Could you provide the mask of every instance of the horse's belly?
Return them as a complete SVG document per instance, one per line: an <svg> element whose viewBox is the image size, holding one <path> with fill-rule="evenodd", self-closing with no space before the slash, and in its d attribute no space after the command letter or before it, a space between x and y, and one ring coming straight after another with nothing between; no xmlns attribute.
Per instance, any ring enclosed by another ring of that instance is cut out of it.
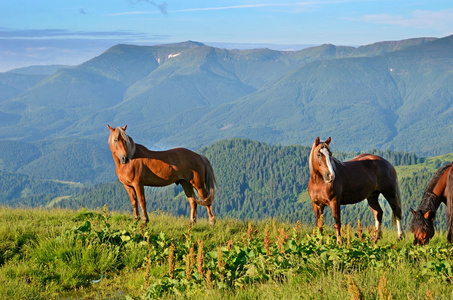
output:
<svg viewBox="0 0 453 300"><path fill-rule="evenodd" d="M358 189L348 190L343 190L343 191L340 202L341 205L355 204L360 202L364 200L370 196L373 193L374 189L369 189L363 190L365 189L356 188Z"/></svg>

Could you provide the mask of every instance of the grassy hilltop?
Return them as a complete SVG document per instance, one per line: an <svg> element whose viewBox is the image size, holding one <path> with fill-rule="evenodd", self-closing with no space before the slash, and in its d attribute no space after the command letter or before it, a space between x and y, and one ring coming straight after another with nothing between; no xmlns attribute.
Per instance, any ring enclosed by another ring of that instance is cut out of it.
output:
<svg viewBox="0 0 453 300"><path fill-rule="evenodd" d="M27 209L16 209L0 207L0 299L126 299L163 298L216 299L220 298L235 299L391 299L450 299L452 295L453 257L444 232L438 232L427 247L412 247L412 234L407 233L402 241L396 241L396 230L384 229L384 237L376 241L371 230L358 227L358 223L343 226L344 245L340 246L336 243L333 228L327 227L323 236L311 226L298 223L282 223L271 219L249 222L226 218L218 220L214 228L204 218L191 228L186 218L177 218L158 211L150 214L150 224L144 228L136 224L129 214L108 213L107 209L90 211Z"/></svg>

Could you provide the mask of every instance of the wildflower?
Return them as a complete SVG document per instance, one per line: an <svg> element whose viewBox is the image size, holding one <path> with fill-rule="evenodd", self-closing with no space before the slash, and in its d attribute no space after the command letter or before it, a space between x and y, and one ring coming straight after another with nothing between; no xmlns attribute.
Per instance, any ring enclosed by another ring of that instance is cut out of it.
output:
<svg viewBox="0 0 453 300"><path fill-rule="evenodd" d="M204 262L204 254L203 243L199 238L198 241L198 248L197 261L198 271L201 277L202 278L203 278L204 272L203 268Z"/></svg>
<svg viewBox="0 0 453 300"><path fill-rule="evenodd" d="M186 256L186 279L189 280L191 279L191 276L193 268L195 261L195 256L193 244L192 242L190 249L189 247L188 252Z"/></svg>
<svg viewBox="0 0 453 300"><path fill-rule="evenodd" d="M230 240L227 242L227 247L228 251L231 251L231 249L233 242L234 241Z"/></svg>
<svg viewBox="0 0 453 300"><path fill-rule="evenodd" d="M299 233L301 223L299 220L296 222L296 226L294 230L294 238L298 238L297 237Z"/></svg>
<svg viewBox="0 0 453 300"><path fill-rule="evenodd" d="M219 273L222 279L223 279L223 272L226 264L224 260L223 259L223 253L220 248L221 247L218 247L217 252L217 262Z"/></svg>
<svg viewBox="0 0 453 300"><path fill-rule="evenodd" d="M264 242L264 246L266 250L266 253L269 257L270 253L269 247L271 243L270 237L270 234L268 226L266 224L265 233Z"/></svg>
<svg viewBox="0 0 453 300"><path fill-rule="evenodd" d="M362 228L360 220L358 220L358 225L357 229L360 241L363 243L364 242L363 237Z"/></svg>
<svg viewBox="0 0 453 300"><path fill-rule="evenodd" d="M278 246L281 252L285 255L285 250L284 246L286 243L288 239L288 236L286 231L282 225L282 228L280 229L280 233L277 240L278 244Z"/></svg>
<svg viewBox="0 0 453 300"><path fill-rule="evenodd" d="M347 287L348 291L350 295L350 299L353 300L359 300L364 299L363 295L361 291L355 282L352 276L350 275L346 275Z"/></svg>
<svg viewBox="0 0 453 300"><path fill-rule="evenodd" d="M175 265L174 252L175 247L173 242L169 248L168 261L169 267L169 271L168 271L170 278L174 278Z"/></svg>
<svg viewBox="0 0 453 300"><path fill-rule="evenodd" d="M248 224L248 232L247 230L248 238L248 244L250 244L250 242L253 238L253 234L252 236L253 230L252 224L250 221Z"/></svg>
<svg viewBox="0 0 453 300"><path fill-rule="evenodd" d="M208 269L206 275L206 277L207 289L211 289L211 271L212 270Z"/></svg>
<svg viewBox="0 0 453 300"><path fill-rule="evenodd" d="M382 300L391 300L392 298L391 292L389 293L387 286L387 281L385 273L385 271L379 281L378 291L379 299Z"/></svg>
<svg viewBox="0 0 453 300"><path fill-rule="evenodd" d="M191 230L192 224L189 220L188 231L187 236L187 240L190 241L191 239Z"/></svg>
<svg viewBox="0 0 453 300"><path fill-rule="evenodd" d="M348 222L347 227L346 233L347 239L347 248L349 249L351 245L352 238L351 227L351 226Z"/></svg>

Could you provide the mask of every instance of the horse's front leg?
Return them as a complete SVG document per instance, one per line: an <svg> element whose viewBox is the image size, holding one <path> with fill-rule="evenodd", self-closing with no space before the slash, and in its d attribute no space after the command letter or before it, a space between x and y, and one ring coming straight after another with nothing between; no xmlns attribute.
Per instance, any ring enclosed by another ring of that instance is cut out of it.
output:
<svg viewBox="0 0 453 300"><path fill-rule="evenodd" d="M341 235L341 218L340 205L336 198L335 198L330 202L330 206L332 210L334 219L334 226L336 231L337 241L340 245L341 246L343 241Z"/></svg>
<svg viewBox="0 0 453 300"><path fill-rule="evenodd" d="M323 231L323 213L324 207L323 205L319 205L312 201L312 204L316 218L316 219L317 226L322 234Z"/></svg>
<svg viewBox="0 0 453 300"><path fill-rule="evenodd" d="M144 224L146 224L150 221L149 220L146 207L146 202L144 190L144 186L143 184L139 184L135 186L134 187L136 191L138 200L139 200L140 206L142 210L144 218Z"/></svg>
<svg viewBox="0 0 453 300"><path fill-rule="evenodd" d="M130 186L126 185L124 185L125 188L130 198L134 213L135 220L138 221L139 221L140 217L138 210L137 196L134 188Z"/></svg>

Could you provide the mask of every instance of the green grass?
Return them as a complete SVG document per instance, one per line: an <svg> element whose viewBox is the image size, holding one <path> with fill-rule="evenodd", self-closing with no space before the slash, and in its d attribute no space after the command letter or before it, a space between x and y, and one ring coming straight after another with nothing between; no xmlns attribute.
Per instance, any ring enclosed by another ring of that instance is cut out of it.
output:
<svg viewBox="0 0 453 300"><path fill-rule="evenodd" d="M422 172L423 170L434 173L443 165L452 161L453 161L453 153L443 155L434 157L425 158L424 162L412 165L404 165L396 166L395 168L397 171L399 178L414 176L412 175Z"/></svg>
<svg viewBox="0 0 453 300"><path fill-rule="evenodd" d="M311 225L282 223L271 220L245 222L233 219L219 219L214 227L210 227L207 220L201 218L196 225L189 227L187 218L177 218L160 211L150 213L150 224L143 228L134 222L131 215L112 213L101 211L42 209L14 209L0 206L0 299L137 299L159 297L174 299L185 297L191 299L257 299L352 299L352 289L359 291L363 299L381 299L382 294L391 295L393 299L452 299L453 256L444 232L438 232L427 247L412 247L412 234L408 233L403 240L396 242L396 229L384 229L382 238L376 241L371 231L343 226L343 246L336 244L333 228L327 227L322 235ZM200 270L198 264L201 260L203 264ZM191 247L194 254L190 260Z"/></svg>

